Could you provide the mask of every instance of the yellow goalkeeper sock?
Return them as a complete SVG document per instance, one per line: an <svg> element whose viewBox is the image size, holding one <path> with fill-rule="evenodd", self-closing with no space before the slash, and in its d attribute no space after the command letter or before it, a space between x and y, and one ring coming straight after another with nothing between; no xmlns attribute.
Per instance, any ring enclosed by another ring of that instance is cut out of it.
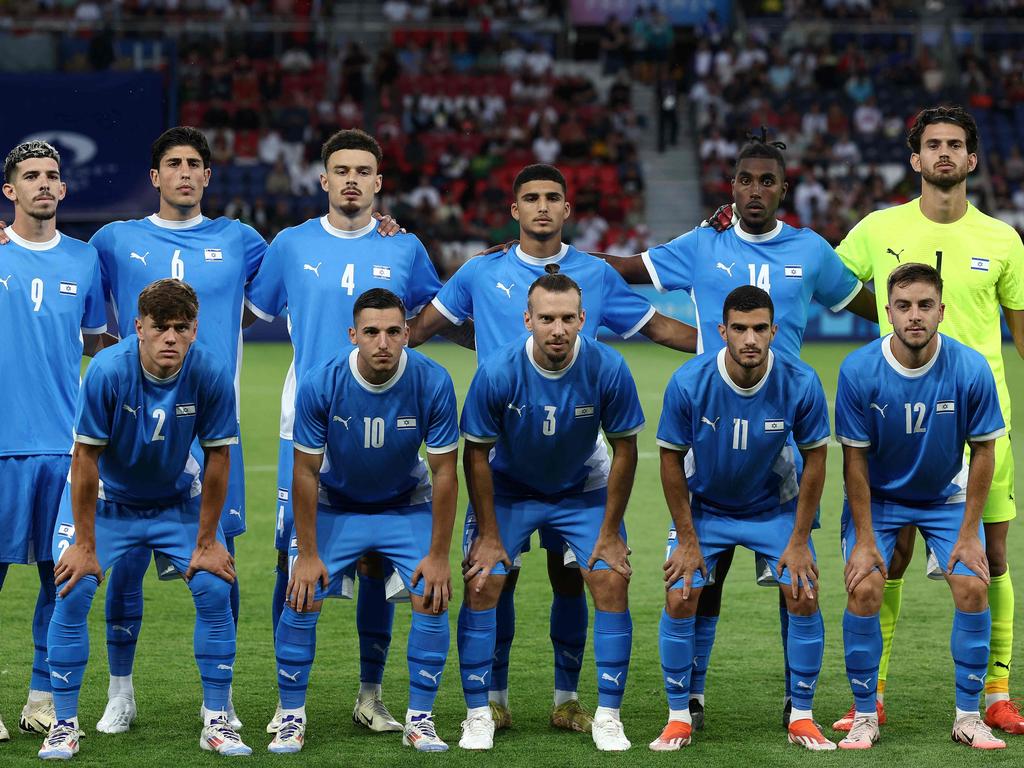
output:
<svg viewBox="0 0 1024 768"><path fill-rule="evenodd" d="M882 638L882 652L879 669L877 699L884 702L884 693L893 639L901 607L903 579L886 580L883 592L883 598L879 614Z"/></svg>

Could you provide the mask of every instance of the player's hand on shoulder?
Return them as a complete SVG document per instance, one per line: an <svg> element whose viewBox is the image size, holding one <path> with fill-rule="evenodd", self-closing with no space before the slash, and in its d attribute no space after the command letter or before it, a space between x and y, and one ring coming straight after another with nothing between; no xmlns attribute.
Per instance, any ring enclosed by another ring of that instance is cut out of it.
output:
<svg viewBox="0 0 1024 768"><path fill-rule="evenodd" d="M989 566L985 548L977 534L966 534L962 531L953 548L946 570L947 574L952 574L957 562L961 562L988 585L991 579Z"/></svg>
<svg viewBox="0 0 1024 768"><path fill-rule="evenodd" d="M678 580L683 580L682 597L685 601L689 598L695 574L699 572L706 581L707 577L707 566L701 553L699 543L695 535L685 536L677 535L677 545L672 551L663 566L666 591L670 589Z"/></svg>
<svg viewBox="0 0 1024 768"><path fill-rule="evenodd" d="M10 241L10 239L3 230L8 226L6 222L0 220L0 246L8 244Z"/></svg>
<svg viewBox="0 0 1024 768"><path fill-rule="evenodd" d="M54 581L57 586L65 585L58 595L65 598L74 586L84 577L90 575L94 575L99 583L103 581L103 572L100 566L94 549L88 549L77 543L73 543L63 553L54 568Z"/></svg>
<svg viewBox="0 0 1024 768"><path fill-rule="evenodd" d="M502 562L508 570L511 566L511 562L498 536L485 536L481 535L474 539L470 549L463 575L464 580L467 584L475 579L474 590L479 592L483 589L487 576L491 574L497 564Z"/></svg>
<svg viewBox="0 0 1024 768"><path fill-rule="evenodd" d="M235 582L235 574L234 559L222 543L215 540L210 544L198 544L194 550L185 577L186 581L191 579L193 575L199 571L206 571L231 583Z"/></svg>
<svg viewBox="0 0 1024 768"><path fill-rule="evenodd" d="M699 224L700 228L711 228L718 232L723 232L731 228L738 223L737 209L734 203L729 203L721 206L710 216Z"/></svg>
<svg viewBox="0 0 1024 768"><path fill-rule="evenodd" d="M814 599L814 591L819 575L813 555L807 542L795 542L791 541L783 552L779 559L777 568L780 576L785 569L789 571L791 582L791 594L794 599L798 598L802 589L808 599Z"/></svg>
<svg viewBox="0 0 1024 768"><path fill-rule="evenodd" d="M491 254L500 253L505 254L513 247L519 244L519 239L513 239L501 244L492 246L476 254L476 256L491 255Z"/></svg>
<svg viewBox="0 0 1024 768"><path fill-rule="evenodd" d="M300 553L296 557L292 566L290 578L287 588L287 601L296 612L310 611L314 608L316 588L319 583L325 591L328 587L330 579L327 569L318 555L308 555Z"/></svg>
<svg viewBox="0 0 1024 768"><path fill-rule="evenodd" d="M628 557L632 552L618 531L607 533L602 531L598 537L587 566L591 570L598 561L603 561L613 570L629 580L632 574L632 570Z"/></svg>
<svg viewBox="0 0 1024 768"><path fill-rule="evenodd" d="M379 223L376 231L383 236L389 237L399 233L406 234L406 229L401 226L394 217L389 214L383 215L379 212L375 211L371 214Z"/></svg>
<svg viewBox="0 0 1024 768"><path fill-rule="evenodd" d="M847 560L844 571L845 586L848 593L852 593L860 583L876 569L881 573L883 579L887 579L888 575L884 560L874 542L858 540L850 554Z"/></svg>
<svg viewBox="0 0 1024 768"><path fill-rule="evenodd" d="M422 578L424 582L424 591L423 598L426 607L435 614L439 614L447 610L452 592L450 563L446 554L438 553L430 553L420 561L412 576L411 583L415 587Z"/></svg>

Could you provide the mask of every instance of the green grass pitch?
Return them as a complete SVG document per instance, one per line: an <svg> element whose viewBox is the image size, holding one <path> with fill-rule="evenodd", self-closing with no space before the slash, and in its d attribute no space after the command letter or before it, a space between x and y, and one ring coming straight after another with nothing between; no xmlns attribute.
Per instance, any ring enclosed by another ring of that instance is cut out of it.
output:
<svg viewBox="0 0 1024 768"><path fill-rule="evenodd" d="M635 571L630 591L635 640L622 720L635 747L624 755L599 755L588 736L555 732L547 724L553 678L548 628L550 598L542 553L527 555L517 596L517 634L512 656L510 686L514 728L498 735L493 753L485 756L462 752L456 748L464 708L457 677L454 624L449 664L435 712L440 733L453 747L445 755L420 755L400 746L400 735L373 735L352 725L350 713L359 678L353 602L329 601L318 628L318 652L308 699L307 747L297 756L268 756L265 728L277 698L270 620L274 557L273 538L279 396L290 353L285 345L246 345L242 387L242 421L247 467L249 532L237 542L242 595L234 700L245 726L241 735L255 751L249 763L353 766L506 764L512 766L559 766L698 763L703 766L870 765L1020 764L1024 753L1024 737L1011 737L1004 753L981 755L948 740L954 699L949 643L952 603L946 586L925 580L922 542L908 574L887 692L889 719L878 746L867 754L811 754L787 744L780 722L783 687L776 593L754 585L752 555L740 552L727 585L707 689L707 726L683 752L657 755L645 748L663 726L667 708L658 661L657 627L663 600L661 572L668 518L659 483L655 433L664 383L681 360L674 352L641 343L621 345L633 371L649 422L640 439L640 464L627 517ZM84 766L206 766L222 759L198 750L200 686L192 654L193 606L184 585L158 582L151 569L145 587L145 617L134 676L140 715L129 735L105 736L93 730L105 703L107 674L103 626L103 586L91 613L92 658L81 697L81 722L87 733L75 763ZM840 449L831 447L820 531L815 536L821 573L821 602L827 633L824 666L815 703L816 719L828 725L848 708L851 696L843 669L841 618L845 604L838 536L842 493ZM0 714L13 733L12 743L0 744L0 766L32 765L41 740L16 733L18 714L25 699L32 649L30 627L36 587L35 568L13 567L0 598ZM384 689L385 701L399 718L406 704L408 607L399 605ZM451 371L460 397L466 392L475 362L471 352L437 343L426 350ZM839 364L852 345L812 345L805 348L805 358L816 367L831 398ZM1018 422L1024 415L1024 364L1010 346L1005 354ZM590 642L580 692L589 707L597 702ZM1024 570L1024 535L1020 523L1011 527L1010 562ZM1016 619L1017 650L1024 638L1024 609ZM460 558L458 527L452 550L453 572ZM1017 450L1017 476L1024 479L1024 451ZM1018 591L1024 582L1024 571L1016 571Z"/></svg>

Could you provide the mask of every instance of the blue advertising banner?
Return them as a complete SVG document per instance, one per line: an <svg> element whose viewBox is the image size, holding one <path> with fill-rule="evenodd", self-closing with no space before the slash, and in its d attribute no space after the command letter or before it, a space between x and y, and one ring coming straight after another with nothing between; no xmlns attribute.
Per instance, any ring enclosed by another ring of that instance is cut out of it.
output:
<svg viewBox="0 0 1024 768"><path fill-rule="evenodd" d="M615 16L627 23L631 23L637 11L655 8L665 14L674 26L696 26L704 23L710 10L716 11L720 23L727 25L731 21L732 3L728 0L571 0L570 9L570 19L574 24L585 25L604 25L610 16Z"/></svg>
<svg viewBox="0 0 1024 768"><path fill-rule="evenodd" d="M0 152L4 155L19 143L31 139L47 140L59 150L62 160L62 177L68 188L67 196L58 209L59 220L113 219L140 216L153 211L157 200L149 178L151 144L165 128L164 89L161 74L151 72L104 72L83 74L64 73L20 75L0 74L0 87L6 106L0 125Z"/></svg>

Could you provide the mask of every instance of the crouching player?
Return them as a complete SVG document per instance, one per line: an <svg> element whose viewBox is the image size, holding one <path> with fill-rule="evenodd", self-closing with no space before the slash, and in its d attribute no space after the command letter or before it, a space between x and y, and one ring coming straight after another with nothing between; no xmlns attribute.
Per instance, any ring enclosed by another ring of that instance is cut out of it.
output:
<svg viewBox="0 0 1024 768"><path fill-rule="evenodd" d="M1006 746L981 719L978 707L989 660L991 624L987 590L990 578L981 517L992 481L996 439L1006 434L993 373L982 354L936 331L944 313L941 276L932 266L910 262L889 274L887 314L895 332L852 353L840 367L836 405L836 433L843 446L846 495L842 523L842 537L848 605L843 622L847 673L855 701L855 714L849 734L838 745L846 749L868 749L880 738L876 699L882 642L879 614L886 574L900 528L915 524L943 568L955 602L951 644L955 675L955 717L951 739L981 749L1000 749ZM965 442L972 448L969 470L964 460Z"/></svg>
<svg viewBox="0 0 1024 768"><path fill-rule="evenodd" d="M408 645L409 701L402 742L423 752L448 750L436 732L431 713L450 645L447 607L451 592L449 556L457 496L458 420L454 388L447 371L427 357L405 348L408 338L405 304L395 293L377 287L365 292L355 301L349 339L357 347L308 372L297 390L294 435L293 501L295 536L291 542L288 599L277 628L275 641L281 709L280 727L268 750L277 753L294 753L302 749L307 721L304 706L315 649L315 629L324 597L339 594L344 574L367 552L386 557L399 573L411 597L413 613ZM427 463L418 453L426 442Z"/></svg>
<svg viewBox="0 0 1024 768"><path fill-rule="evenodd" d="M467 552L465 601L457 625L462 683L468 709L459 746L467 750L491 749L495 725L487 701L495 647L497 603L512 560L520 553L534 531L543 528L563 538L573 550L595 604L594 647L598 679L598 707L593 719L592 736L599 751L621 751L630 748L619 715L630 660L632 625L626 596L630 571L623 518L634 479L637 459L636 435L645 424L634 381L623 358L614 350L580 334L585 318L579 285L550 264L547 273L530 286L525 321L529 332L488 357L476 371L463 409L461 429L467 441L467 482L479 529ZM594 446L602 427L613 449L611 461L604 445Z"/></svg>
<svg viewBox="0 0 1024 768"><path fill-rule="evenodd" d="M699 596L721 553L739 544L752 550L767 561L786 601L789 621L786 650L793 701L788 740L811 750L835 750L835 744L825 738L812 718L812 702L823 657L824 628L816 597L818 575L810 532L824 485L826 449L830 434L826 398L815 371L799 360L769 349L776 332L773 303L767 292L753 286L741 286L726 296L719 330L727 348L695 358L677 370L667 386L657 438L661 451L661 475L665 497L673 522L664 569L668 593L660 627L661 662L670 711L668 723L650 749L670 752L690 743L692 725L688 702L694 651L694 625ZM805 463L798 484L794 452L788 441L791 433Z"/></svg>
<svg viewBox="0 0 1024 768"><path fill-rule="evenodd" d="M199 746L226 755L247 755L251 752L228 723L225 712L235 656L235 632L229 596L236 571L219 526L229 474L229 446L237 442L238 427L232 378L228 369L203 347L195 345L198 303L194 289L177 279L163 279L150 284L139 295L135 338L128 338L98 354L87 370L78 400L70 484L65 487L53 540L56 585L61 588L48 632L49 665L57 719L38 754L43 759L70 759L79 749L78 697L89 655L87 620L89 608L103 574L131 549L142 546L165 555L185 577L196 604L195 653L202 681L204 725ZM199 483L200 467L188 450L197 438L205 453L205 482Z"/></svg>

